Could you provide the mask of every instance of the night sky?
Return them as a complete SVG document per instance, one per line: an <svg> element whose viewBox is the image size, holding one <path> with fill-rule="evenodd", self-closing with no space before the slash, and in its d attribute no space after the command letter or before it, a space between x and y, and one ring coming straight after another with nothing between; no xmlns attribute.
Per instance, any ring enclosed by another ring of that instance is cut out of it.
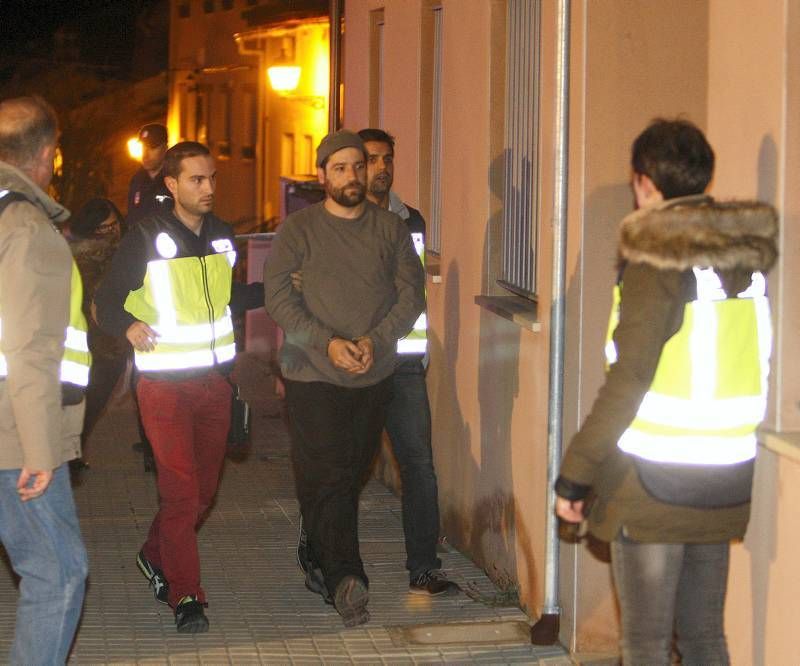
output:
<svg viewBox="0 0 800 666"><path fill-rule="evenodd" d="M118 69L123 77L131 57L137 15L144 9L157 3L160 0L0 0L0 57L25 58L51 57L52 34L61 25L70 25L77 28L80 47L80 60L86 63Z"/></svg>

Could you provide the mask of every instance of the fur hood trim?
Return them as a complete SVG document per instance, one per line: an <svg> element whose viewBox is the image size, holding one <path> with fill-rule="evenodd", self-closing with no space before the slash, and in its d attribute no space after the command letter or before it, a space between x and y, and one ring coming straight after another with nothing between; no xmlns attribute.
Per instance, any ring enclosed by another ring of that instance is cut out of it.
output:
<svg viewBox="0 0 800 666"><path fill-rule="evenodd" d="M662 203L635 211L623 219L620 228L619 253L622 261L648 264L658 269L688 270L694 266L713 267L720 270L735 269L766 272L772 268L778 256L776 241L778 230L778 216L773 206L757 201L736 201L718 202L707 196L701 195L668 200Z"/></svg>

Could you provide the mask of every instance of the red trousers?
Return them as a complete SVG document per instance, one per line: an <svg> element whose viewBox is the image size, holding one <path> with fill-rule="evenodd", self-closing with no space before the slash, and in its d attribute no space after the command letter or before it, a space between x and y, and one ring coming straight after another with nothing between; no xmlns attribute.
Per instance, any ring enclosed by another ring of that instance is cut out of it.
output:
<svg viewBox="0 0 800 666"><path fill-rule="evenodd" d="M169 602L174 608L184 595L196 595L199 601L205 602L205 594L200 583L200 566L196 530L215 495L224 459L230 422L231 388L226 379L214 371L200 377L177 381L140 378L137 391L142 421L148 438L151 442L156 464L159 509L153 521L143 549L145 557L163 570L169 585Z"/></svg>

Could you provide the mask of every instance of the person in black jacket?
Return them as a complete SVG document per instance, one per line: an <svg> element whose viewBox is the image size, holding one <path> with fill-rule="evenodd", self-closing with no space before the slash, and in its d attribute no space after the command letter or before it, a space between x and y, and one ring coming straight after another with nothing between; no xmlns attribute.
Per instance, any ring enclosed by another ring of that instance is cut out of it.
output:
<svg viewBox="0 0 800 666"><path fill-rule="evenodd" d="M141 167L130 180L127 203L127 213L124 223L123 232L134 227L142 220L159 211L170 211L173 203L164 179L163 165L168 143L168 131L164 125L157 123L143 125L137 135L142 147ZM137 420L140 442L133 447L142 451L145 471L153 471L154 467L153 451L146 435L137 404ZM131 389L135 397L135 389L138 382L138 374L134 368L131 378Z"/></svg>
<svg viewBox="0 0 800 666"><path fill-rule="evenodd" d="M142 166L134 175L130 181L127 204L126 226L131 227L163 207L167 210L171 209L170 192L164 182L163 164L167 148L168 132L164 125L154 123L143 126L139 131L138 137L142 147Z"/></svg>
<svg viewBox="0 0 800 666"><path fill-rule="evenodd" d="M119 245L121 237L122 215L113 202L104 198L93 198L83 205L69 222L69 243L83 282L83 301L82 308L88 324L88 346L93 358L86 393L86 406L81 437L83 455L86 456L86 444L108 401L119 379L125 372L130 348L124 338L109 336L100 329L95 320L92 310L93 296ZM81 457L70 461L70 467L74 472L89 467Z"/></svg>
<svg viewBox="0 0 800 666"><path fill-rule="evenodd" d="M214 499L223 462L230 420L231 388L226 376L232 368L235 355L231 310L259 307L263 285L238 285L231 280L236 255L232 228L212 213L216 184L215 161L205 146L195 142L181 142L167 151L164 163L165 181L175 202L173 210L154 212L126 234L95 297L98 323L112 335L125 335L134 349L135 365L141 376L137 388L141 416L155 455L160 506L146 541L138 555L136 563L153 588L156 599L173 607L179 633L208 632L205 592L201 585L196 529Z"/></svg>

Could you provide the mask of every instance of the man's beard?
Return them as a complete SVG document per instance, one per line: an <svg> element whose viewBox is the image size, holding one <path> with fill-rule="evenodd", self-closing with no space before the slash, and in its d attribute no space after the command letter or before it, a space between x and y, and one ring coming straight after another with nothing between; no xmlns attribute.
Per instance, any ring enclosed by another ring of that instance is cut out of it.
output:
<svg viewBox="0 0 800 666"><path fill-rule="evenodd" d="M371 181L369 185L369 190L372 195L380 198L387 194L391 189L393 178L388 172L383 172L376 175Z"/></svg>
<svg viewBox="0 0 800 666"><path fill-rule="evenodd" d="M338 204L345 207L356 207L364 201L366 194L366 188L364 184L358 181L352 181L341 188L335 188L328 182L326 182L326 193ZM346 190L354 188L358 191L348 193Z"/></svg>

